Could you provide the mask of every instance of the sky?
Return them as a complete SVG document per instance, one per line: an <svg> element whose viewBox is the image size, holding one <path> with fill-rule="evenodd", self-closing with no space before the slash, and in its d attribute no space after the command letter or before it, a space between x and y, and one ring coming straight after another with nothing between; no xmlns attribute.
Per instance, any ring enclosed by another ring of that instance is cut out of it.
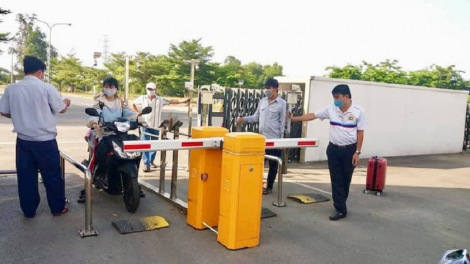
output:
<svg viewBox="0 0 470 264"><path fill-rule="evenodd" d="M177 44L182 41L202 38L203 46L213 46L215 54L212 61L221 62L230 54L245 63L254 61L264 65L276 62L283 66L284 75L292 77L319 76L326 74L325 67L333 65L342 67L348 64L359 64L363 61L374 63L396 59L404 70L418 70L434 64L443 66L456 65L457 69L465 71L465 77L470 79L470 0L282 0L199 0L119 1L87 0L75 1L53 0L42 1L24 0L6 0L0 6L13 12L1 18L0 32L17 32L18 24L15 20L17 13L36 14L38 18L50 24L59 23L72 23L72 26L55 26L52 31L52 45L56 47L62 56L74 52L84 65L93 66L93 51L103 52L104 36L108 35L110 52L125 52L132 54L141 51L156 54L167 54L170 44ZM10 69L11 56L5 52L0 57L0 67ZM49 30L44 24L37 23L48 36ZM0 48L4 52L9 46L4 43Z"/></svg>

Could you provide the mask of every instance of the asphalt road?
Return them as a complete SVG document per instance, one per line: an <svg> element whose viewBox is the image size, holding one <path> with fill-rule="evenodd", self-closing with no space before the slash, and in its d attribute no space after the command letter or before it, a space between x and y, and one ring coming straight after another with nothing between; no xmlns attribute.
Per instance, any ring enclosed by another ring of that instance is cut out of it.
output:
<svg viewBox="0 0 470 264"><path fill-rule="evenodd" d="M64 151L80 161L87 157L86 144L83 138L88 130L86 124L88 117L85 113L85 108L93 106L93 100L88 98L68 96L73 103L66 113L57 115L57 121L58 135L57 137L60 149ZM11 153L14 153L14 145L16 138L16 134L12 133L13 128L9 119L1 117L0 120L0 156L6 157L0 160L0 169L12 169L15 159ZM184 105L175 106L171 105L163 107L162 116L163 119L170 117L178 118L183 124L180 130L183 133L187 133L188 121L188 107ZM179 163L183 166L187 166L188 151L180 151L181 159ZM192 123L193 127L197 125L197 113L195 107L193 108ZM220 118L214 118L214 122L218 123L222 122ZM171 157L168 157L170 161L169 166L171 165ZM136 130L130 133L138 133ZM157 159L161 158L158 155Z"/></svg>
<svg viewBox="0 0 470 264"><path fill-rule="evenodd" d="M347 218L337 222L328 221L328 216L332 211L332 202L301 204L286 199L287 207L280 208L272 206L277 197L277 189L271 195L263 197L263 206L277 213L276 217L263 219L261 223L260 245L256 248L233 251L228 250L218 243L216 234L208 230L195 230L186 224L185 215L159 197L148 192L136 214L127 213L120 197L111 197L95 189L93 199L94 227L99 233L98 237L80 239L77 231L83 227L84 211L83 205L75 203L84 181L73 166L67 166L66 192L72 203L68 204L70 212L58 218L51 216L48 210L44 186L40 185L42 201L36 219L24 219L19 208L15 176L0 177L0 263L201 263L258 263L262 264L281 263L312 263L316 264L343 263L359 264L388 263L438 263L441 256L446 250L454 248L470 248L470 232L468 199L470 195L470 188L467 183L470 170L469 154L456 154L394 158L390 158L387 173L387 186L384 196L364 195L362 191L365 183L366 161L362 161L355 172L348 201L349 213ZM72 98L73 105L67 113L58 117L58 139L60 148L79 160L86 157L86 144L83 137L86 132L84 108L90 104L89 99ZM316 193L331 198L328 170L324 162L300 165L291 163L288 173L285 177L283 195ZM154 215L164 216L170 224L168 228L140 233L121 235L112 227L111 222L118 219L131 219ZM8 119L0 117L0 169L14 169L15 135ZM178 197L186 201L188 173L182 168L178 173ZM146 174L142 173L138 176L147 182L157 184L157 171ZM167 108L166 112L178 113L184 123L185 108L175 109ZM180 166L187 164L187 152L180 152Z"/></svg>

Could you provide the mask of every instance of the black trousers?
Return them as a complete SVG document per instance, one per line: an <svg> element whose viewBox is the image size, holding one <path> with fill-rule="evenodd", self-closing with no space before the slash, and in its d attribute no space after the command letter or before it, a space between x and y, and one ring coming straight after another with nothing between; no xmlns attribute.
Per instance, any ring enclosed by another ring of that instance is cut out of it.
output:
<svg viewBox="0 0 470 264"><path fill-rule="evenodd" d="M327 152L328 164L330 175L333 200L336 211L344 213L347 212L346 201L348 197L350 185L355 166L352 165L352 158L355 153L356 149L356 144L341 147L334 145L330 143L327 148Z"/></svg>
<svg viewBox="0 0 470 264"><path fill-rule="evenodd" d="M273 189L273 185L275 181L278 171L278 163L275 161L273 161L269 160L269 169L267 183L267 188L269 189ZM282 153L283 152L279 149L268 149L264 152L266 152L266 155L276 156L277 157L281 157Z"/></svg>
<svg viewBox="0 0 470 264"><path fill-rule="evenodd" d="M52 214L61 212L65 206L65 194L64 181L61 174L59 151L57 141L53 140L39 142L22 140L17 137L16 154L16 158L17 176L20 205L25 216L31 217L35 215L38 206L40 202L40 197L38 187L38 170L40 171L46 191L48 204Z"/></svg>

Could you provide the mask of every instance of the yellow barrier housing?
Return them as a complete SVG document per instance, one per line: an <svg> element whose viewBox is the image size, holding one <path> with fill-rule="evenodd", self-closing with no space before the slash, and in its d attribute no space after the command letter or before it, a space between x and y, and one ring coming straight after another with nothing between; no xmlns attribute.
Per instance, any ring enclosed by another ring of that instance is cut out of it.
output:
<svg viewBox="0 0 470 264"><path fill-rule="evenodd" d="M264 136L254 133L228 133L224 138L222 160L222 178L220 196L220 207L218 233L218 242L230 249L238 249L259 246L262 200L262 190L264 163L265 147L266 140Z"/></svg>
<svg viewBox="0 0 470 264"><path fill-rule="evenodd" d="M196 229L207 229L203 222L212 227L218 225L219 211L220 191L222 159L222 151L219 149L196 149L190 150L189 175L187 221L188 224ZM191 134L193 139L201 138L222 137L229 132L226 128L218 127L194 127Z"/></svg>

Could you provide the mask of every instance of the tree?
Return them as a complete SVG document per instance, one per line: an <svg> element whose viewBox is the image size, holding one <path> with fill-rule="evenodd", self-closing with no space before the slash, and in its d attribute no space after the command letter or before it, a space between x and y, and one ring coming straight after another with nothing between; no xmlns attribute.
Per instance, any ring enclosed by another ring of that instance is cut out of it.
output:
<svg viewBox="0 0 470 264"><path fill-rule="evenodd" d="M361 65L356 66L356 65L349 64L342 68L335 66L330 66L325 69L328 71L332 71L328 74L330 78L349 79L358 80L362 80L363 70L363 66Z"/></svg>
<svg viewBox="0 0 470 264"><path fill-rule="evenodd" d="M244 83L244 87L260 87L264 82L265 81L263 76L264 72L263 66L260 64L255 62L251 62L245 65L244 66L245 70Z"/></svg>
<svg viewBox="0 0 470 264"><path fill-rule="evenodd" d="M325 69L331 72L327 75L331 78L354 79L359 80L389 83L410 85L451 89L468 90L470 86L470 82L462 77L463 71L456 70L454 65L444 67L436 65L432 65L429 67L421 70L405 72L399 65L397 60L387 60L376 65L362 61L362 65L353 65L349 64L343 68L335 66L330 66Z"/></svg>
<svg viewBox="0 0 470 264"><path fill-rule="evenodd" d="M9 38L10 33L0 33L0 43L4 43L10 41L10 36ZM11 11L0 8L0 15L7 15L11 13ZM0 54L2 54L2 52L4 51L0 50ZM0 23L4 21L0 19Z"/></svg>
<svg viewBox="0 0 470 264"><path fill-rule="evenodd" d="M385 62L381 62L375 65L365 62L363 62L365 69L362 75L362 80L370 81L388 83L403 84L407 84L407 73L401 69L398 65L398 61L396 60L391 61L387 59Z"/></svg>
<svg viewBox="0 0 470 264"><path fill-rule="evenodd" d="M120 85L120 87L124 87L125 81L125 58L126 54L123 52L119 53L112 53L109 59L109 62L105 63L104 64L104 65L107 69L107 73L118 81ZM134 62L130 61L130 64Z"/></svg>
<svg viewBox="0 0 470 264"><path fill-rule="evenodd" d="M23 71L22 61L25 55L29 55L37 57L45 62L47 59L47 50L48 44L46 40L46 35L35 25L35 21L36 15L28 15L18 14L16 20L19 24L19 28L14 38L16 42L16 46L14 52L17 56L17 63L15 69L21 79ZM51 58L56 58L58 55L56 50L52 46L51 53Z"/></svg>
<svg viewBox="0 0 470 264"><path fill-rule="evenodd" d="M160 76L167 76L170 72L170 64L167 56L163 55L153 55L149 53L139 52L137 55L141 58L140 67L141 68L137 68L137 66L132 65L132 74L130 74L132 80L131 85L133 93L141 94L145 93L145 87L146 83L151 82L155 82L159 88L159 93L165 92L169 92L166 85L161 82Z"/></svg>
<svg viewBox="0 0 470 264"><path fill-rule="evenodd" d="M165 76L161 76L161 81L170 86L167 90L171 93L170 95L180 96L185 94L184 82L190 80L191 65L184 61L186 60L196 59L200 61L198 67L197 74L195 74L195 86L209 84L215 79L216 67L215 65L209 63L214 53L213 48L210 46L204 47L201 43L201 39L193 40L189 41L182 41L177 45L171 44L168 54L169 68L169 73Z"/></svg>
<svg viewBox="0 0 470 264"><path fill-rule="evenodd" d="M70 86L72 92L77 88L82 88L82 83L85 79L84 73L84 69L82 66L80 61L76 58L74 54L70 54L62 58L55 63L51 73L51 80L56 86L61 91L65 88L69 88Z"/></svg>
<svg viewBox="0 0 470 264"><path fill-rule="evenodd" d="M263 83L266 79L271 78L272 78L276 76L282 76L283 74L283 67L276 62L272 65L265 65L263 68L263 72L264 78Z"/></svg>
<svg viewBox="0 0 470 264"><path fill-rule="evenodd" d="M0 84L5 84L10 82L10 72L7 70L1 67L0 68Z"/></svg>
<svg viewBox="0 0 470 264"><path fill-rule="evenodd" d="M227 56L225 60L223 65L214 65L214 67L218 67L218 70L216 76L215 82L220 85L228 87L238 87L239 80L245 79L245 70L242 66L241 61L237 59L233 56Z"/></svg>

